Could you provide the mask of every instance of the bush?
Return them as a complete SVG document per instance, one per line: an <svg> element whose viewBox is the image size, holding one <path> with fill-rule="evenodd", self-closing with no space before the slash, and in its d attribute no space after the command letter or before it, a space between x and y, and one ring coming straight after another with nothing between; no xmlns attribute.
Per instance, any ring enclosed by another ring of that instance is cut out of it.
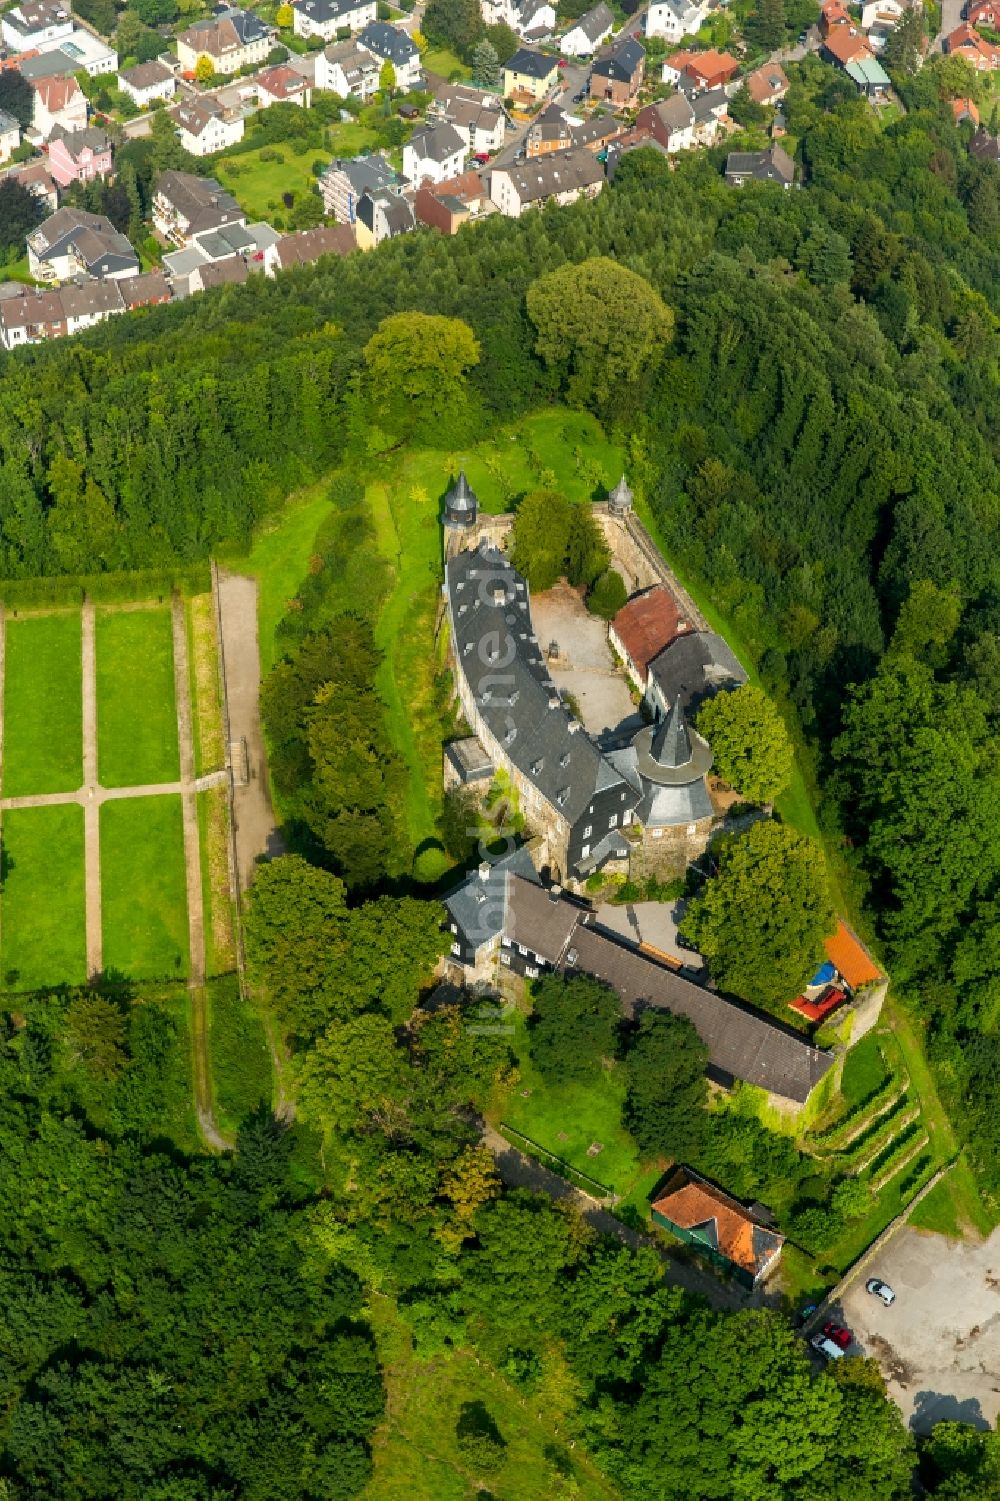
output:
<svg viewBox="0 0 1000 1501"><path fill-rule="evenodd" d="M390 5L384 0L379 0L377 7L377 15L379 20L384 21L390 20L392 13Z"/></svg>
<svg viewBox="0 0 1000 1501"><path fill-rule="evenodd" d="M587 597L586 603L589 610L603 619L610 620L627 603L628 594L622 577L616 570L609 568L598 577Z"/></svg>
<svg viewBox="0 0 1000 1501"><path fill-rule="evenodd" d="M459 1451L478 1474L494 1474L503 1466L506 1456L506 1443L496 1424L483 1402L468 1402L462 1406L456 1425L456 1440Z"/></svg>

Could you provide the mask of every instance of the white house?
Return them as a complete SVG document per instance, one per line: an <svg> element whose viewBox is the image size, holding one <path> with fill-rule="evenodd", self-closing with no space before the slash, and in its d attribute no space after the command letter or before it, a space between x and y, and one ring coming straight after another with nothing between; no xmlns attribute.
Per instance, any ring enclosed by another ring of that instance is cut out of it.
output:
<svg viewBox="0 0 1000 1501"><path fill-rule="evenodd" d="M37 49L42 43L70 35L75 30L68 3L57 0L26 0L22 4L0 16L0 37L7 48L16 53Z"/></svg>
<svg viewBox="0 0 1000 1501"><path fill-rule="evenodd" d="M575 57L591 56L614 30L614 19L612 13L604 1L601 2L573 23L572 27L561 38L560 44L563 51Z"/></svg>
<svg viewBox="0 0 1000 1501"><path fill-rule="evenodd" d="M467 84L439 84L434 99L428 111L428 120L440 120L453 125L467 137L470 150L476 154L488 153L500 150L503 146L506 128L506 116L499 96L477 90Z"/></svg>
<svg viewBox="0 0 1000 1501"><path fill-rule="evenodd" d="M31 85L34 97L32 128L46 141L55 127L59 124L69 131L86 128L88 108L86 99L74 78L51 77L34 81Z"/></svg>
<svg viewBox="0 0 1000 1501"><path fill-rule="evenodd" d="M154 59L118 73L118 88L141 108L147 108L156 100L172 100L177 87L175 74L163 63Z"/></svg>
<svg viewBox="0 0 1000 1501"><path fill-rule="evenodd" d="M37 281L68 281L80 275L104 279L115 279L134 276L140 271L140 261L126 237L116 230L107 217L64 206L30 233L27 242L30 274Z"/></svg>
<svg viewBox="0 0 1000 1501"><path fill-rule="evenodd" d="M375 21L367 25L361 33L359 39L362 45L378 59L381 64L388 61L394 68L397 88L408 90L416 86L421 76L420 54L409 36L400 29L386 23Z"/></svg>
<svg viewBox="0 0 1000 1501"><path fill-rule="evenodd" d="M70 76L83 70L91 77L105 76L116 72L118 67L118 55L115 49L94 33L75 27L67 34L41 43L37 49L45 59L44 70L48 75L54 75L57 69L61 76ZM34 67L42 67L40 59L31 59L25 67L29 75ZM33 76L42 76L40 71Z"/></svg>
<svg viewBox="0 0 1000 1501"><path fill-rule="evenodd" d="M696 34L706 18L708 10L707 0L698 0L698 4L690 0L654 0L646 15L646 36L663 38L669 42L678 42L683 36Z"/></svg>
<svg viewBox="0 0 1000 1501"><path fill-rule="evenodd" d="M330 45L315 57L315 88L338 94L342 98L354 96L364 101L370 99L378 90L381 61L354 39Z"/></svg>
<svg viewBox="0 0 1000 1501"><path fill-rule="evenodd" d="M271 48L274 32L252 13L237 9L222 10L212 19L198 22L177 36L177 56L183 70L193 72L201 56L208 57L216 74L229 75L245 67L264 63Z"/></svg>
<svg viewBox="0 0 1000 1501"><path fill-rule="evenodd" d="M119 285L115 281L87 280L61 288L59 294L66 325L66 334L71 335L104 321L109 317L126 311Z"/></svg>
<svg viewBox="0 0 1000 1501"><path fill-rule="evenodd" d="M18 122L15 118L4 111L0 110L0 163L8 161L12 154L17 148L20 142L20 127Z"/></svg>
<svg viewBox="0 0 1000 1501"><path fill-rule="evenodd" d="M492 170L491 178L491 198L501 213L517 219L528 208L542 205L551 199L560 205L572 203L581 197L593 198L601 191L605 180L604 168L593 153L583 147L540 157L521 164Z"/></svg>
<svg viewBox="0 0 1000 1501"><path fill-rule="evenodd" d="M442 124L415 135L403 148L403 174L416 187L425 182L436 184L462 173L469 150L468 138L452 124Z"/></svg>
<svg viewBox="0 0 1000 1501"><path fill-rule="evenodd" d="M329 42L334 40L338 31L346 28L353 32L359 31L376 19L377 9L376 0L295 0L293 28L295 35L305 38L317 36Z"/></svg>
<svg viewBox="0 0 1000 1501"><path fill-rule="evenodd" d="M260 109L265 109L275 104L288 103L309 109L312 98L312 87L302 74L284 64L278 64L261 72L256 76L257 94Z"/></svg>
<svg viewBox="0 0 1000 1501"><path fill-rule="evenodd" d="M546 36L554 30L556 23L556 8L547 0L480 0L481 13L487 25L504 24L510 26L522 39Z"/></svg>
<svg viewBox="0 0 1000 1501"><path fill-rule="evenodd" d="M185 99L177 108L174 115L181 144L192 156L205 156L224 150L242 140L244 133L244 120L242 115L229 116L228 112L214 100L207 98Z"/></svg>

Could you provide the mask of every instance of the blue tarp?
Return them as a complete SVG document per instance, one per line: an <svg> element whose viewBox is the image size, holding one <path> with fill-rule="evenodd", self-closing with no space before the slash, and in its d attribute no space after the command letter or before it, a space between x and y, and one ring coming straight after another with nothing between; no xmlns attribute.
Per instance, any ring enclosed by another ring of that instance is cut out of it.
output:
<svg viewBox="0 0 1000 1501"><path fill-rule="evenodd" d="M828 984L834 979L836 972L834 964L827 960L818 970L809 983L810 987Z"/></svg>

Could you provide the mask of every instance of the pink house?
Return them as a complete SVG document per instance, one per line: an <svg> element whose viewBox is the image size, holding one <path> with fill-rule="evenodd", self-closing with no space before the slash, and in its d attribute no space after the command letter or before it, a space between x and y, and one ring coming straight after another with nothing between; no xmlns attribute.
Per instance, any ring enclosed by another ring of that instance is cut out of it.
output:
<svg viewBox="0 0 1000 1501"><path fill-rule="evenodd" d="M111 141L104 131L94 127L69 131L57 124L50 138L48 147L49 167L52 176L61 187L67 187L74 182L90 182L97 178L110 176L113 169L113 155Z"/></svg>

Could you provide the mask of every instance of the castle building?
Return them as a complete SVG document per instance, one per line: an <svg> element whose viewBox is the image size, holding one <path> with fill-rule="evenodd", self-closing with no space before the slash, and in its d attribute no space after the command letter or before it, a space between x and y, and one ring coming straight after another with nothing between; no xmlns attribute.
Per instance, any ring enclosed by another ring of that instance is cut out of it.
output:
<svg viewBox="0 0 1000 1501"><path fill-rule="evenodd" d="M642 839L631 846L630 873L671 877L680 876L690 862L700 856L708 846L715 816L705 779L712 765L712 751L707 741L688 725L679 696L665 719L639 730L629 747L609 753L609 759L639 796L634 815Z"/></svg>
<svg viewBox="0 0 1000 1501"><path fill-rule="evenodd" d="M446 527L468 530L475 526L478 516L478 499L468 483L464 470L461 470L456 481L445 495L443 520Z"/></svg>

